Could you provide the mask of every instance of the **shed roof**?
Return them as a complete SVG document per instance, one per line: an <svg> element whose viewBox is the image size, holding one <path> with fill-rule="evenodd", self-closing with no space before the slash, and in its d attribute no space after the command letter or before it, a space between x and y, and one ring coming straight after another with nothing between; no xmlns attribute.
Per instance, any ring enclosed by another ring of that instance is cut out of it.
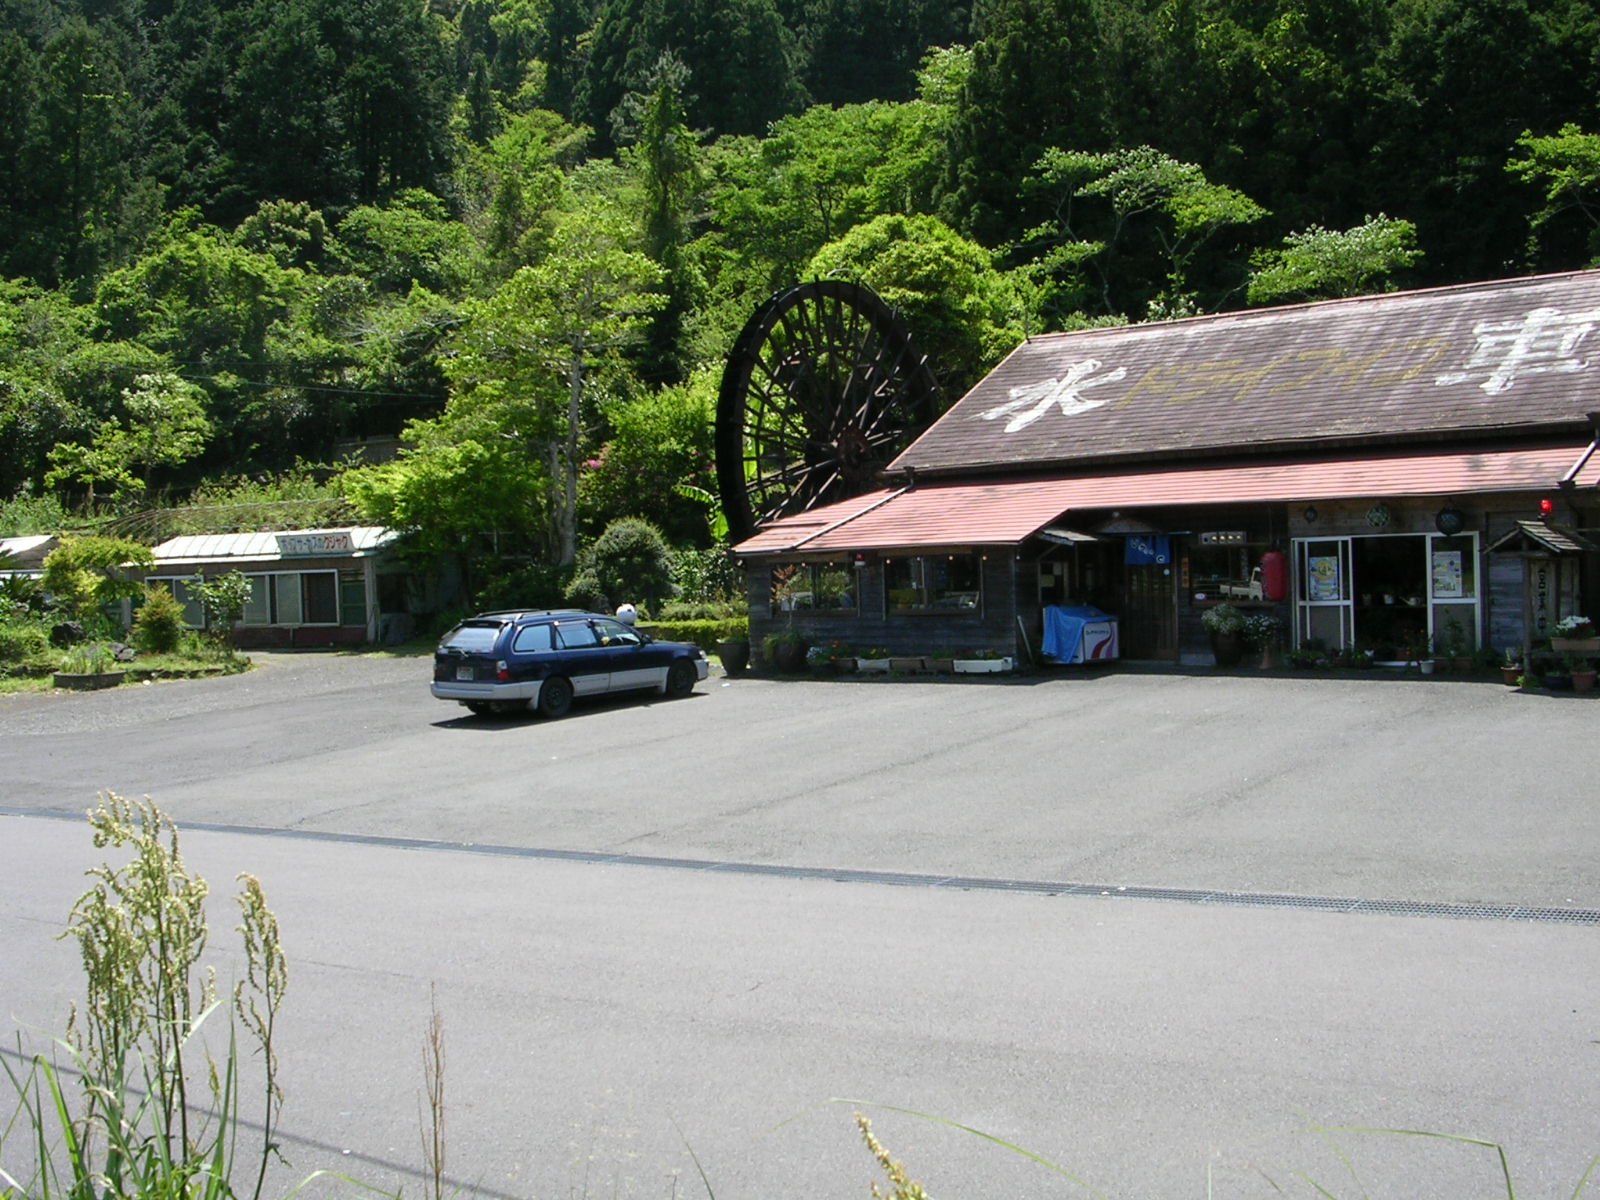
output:
<svg viewBox="0 0 1600 1200"><path fill-rule="evenodd" d="M948 474L1134 459L1348 446L1381 440L1421 441L1585 429L1600 399L1600 270L1036 337L1019 347L892 463L889 469Z"/></svg>
<svg viewBox="0 0 1600 1200"><path fill-rule="evenodd" d="M1311 460L1299 459L1237 465L1155 469L967 483L941 483L870 494L770 524L734 549L744 556L928 547L1018 544L1072 510L1133 509L1184 505L1552 491L1569 477L1575 486L1592 488L1600 483L1600 466L1588 443L1568 443L1509 449L1412 453L1389 452Z"/></svg>
<svg viewBox="0 0 1600 1200"><path fill-rule="evenodd" d="M375 554L399 538L399 532L379 527L342 527L330 529L243 533L215 535L188 535L175 537L154 547L153 554L160 566L189 565L230 560L264 562L313 557L360 558Z"/></svg>
<svg viewBox="0 0 1600 1200"><path fill-rule="evenodd" d="M54 534L16 536L0 538L0 557L11 559L22 568L38 567L46 555L58 545L58 539Z"/></svg>

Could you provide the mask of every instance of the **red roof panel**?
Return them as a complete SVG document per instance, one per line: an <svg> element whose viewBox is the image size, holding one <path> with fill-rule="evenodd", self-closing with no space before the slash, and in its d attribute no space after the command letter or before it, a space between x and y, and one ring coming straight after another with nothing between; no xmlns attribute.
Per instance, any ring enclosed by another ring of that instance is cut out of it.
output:
<svg viewBox="0 0 1600 1200"><path fill-rule="evenodd" d="M1589 444L1568 444L1551 447L1356 456L1220 467L1133 471L1057 478L926 485L898 492L879 492L773 523L734 550L743 555L783 554L957 545L1007 545L1019 543L1073 509L1117 509L1200 504L1307 501L1410 496L1442 496L1554 489L1589 453ZM1600 484L1600 454L1594 454L1577 477L1580 487Z"/></svg>

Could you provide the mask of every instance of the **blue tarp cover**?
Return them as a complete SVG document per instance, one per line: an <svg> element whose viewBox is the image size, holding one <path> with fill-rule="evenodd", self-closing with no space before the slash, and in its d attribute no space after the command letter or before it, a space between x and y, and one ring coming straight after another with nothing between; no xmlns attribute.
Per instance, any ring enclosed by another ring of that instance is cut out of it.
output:
<svg viewBox="0 0 1600 1200"><path fill-rule="evenodd" d="M1042 649L1044 656L1067 662L1076 661L1080 653L1085 626L1091 622L1114 620L1108 614L1094 606L1061 606L1051 605L1044 608L1044 628Z"/></svg>

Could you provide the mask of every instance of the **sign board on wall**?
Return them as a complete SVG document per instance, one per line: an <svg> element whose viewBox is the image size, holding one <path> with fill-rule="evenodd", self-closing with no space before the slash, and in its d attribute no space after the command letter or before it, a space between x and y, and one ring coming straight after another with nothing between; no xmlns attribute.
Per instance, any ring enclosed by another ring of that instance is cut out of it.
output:
<svg viewBox="0 0 1600 1200"><path fill-rule="evenodd" d="M336 554L350 554L354 549L351 534L347 531L310 533L282 533L275 535L279 554L284 557L301 557Z"/></svg>

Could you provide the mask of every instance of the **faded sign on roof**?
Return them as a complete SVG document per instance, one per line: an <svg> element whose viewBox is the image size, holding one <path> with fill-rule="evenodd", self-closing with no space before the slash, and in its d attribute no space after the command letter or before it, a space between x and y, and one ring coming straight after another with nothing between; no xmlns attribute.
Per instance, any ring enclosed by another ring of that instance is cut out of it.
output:
<svg viewBox="0 0 1600 1200"><path fill-rule="evenodd" d="M1585 424L1595 402L1581 382L1600 354L1600 271L1039 337L1025 343L899 457L893 467L939 470L1077 461L1321 441L1348 443Z"/></svg>

